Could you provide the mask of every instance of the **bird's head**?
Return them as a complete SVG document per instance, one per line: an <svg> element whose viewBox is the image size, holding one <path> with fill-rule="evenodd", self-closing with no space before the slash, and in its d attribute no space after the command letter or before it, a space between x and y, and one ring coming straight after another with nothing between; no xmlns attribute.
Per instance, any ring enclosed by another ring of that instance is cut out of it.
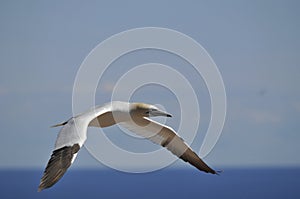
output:
<svg viewBox="0 0 300 199"><path fill-rule="evenodd" d="M132 117L153 117L157 116L172 117L172 115L163 111L158 109L156 106L148 104L142 103L133 103L131 109L130 108L130 113Z"/></svg>

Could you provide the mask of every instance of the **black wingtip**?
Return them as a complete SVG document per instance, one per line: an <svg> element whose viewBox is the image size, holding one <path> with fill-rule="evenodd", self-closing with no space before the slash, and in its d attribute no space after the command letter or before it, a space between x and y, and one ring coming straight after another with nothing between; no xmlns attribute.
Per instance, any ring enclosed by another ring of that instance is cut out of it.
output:
<svg viewBox="0 0 300 199"><path fill-rule="evenodd" d="M42 183L40 183L38 188L37 192L41 192L43 190L47 188L45 187L44 187Z"/></svg>
<svg viewBox="0 0 300 199"><path fill-rule="evenodd" d="M79 151L81 145L77 144L72 145L74 146L65 146L61 148L57 149L53 151L50 159L47 165L42 178L41 179L40 184L38 188L38 192L42 191L44 189L50 188L60 180L70 166L72 162L73 156L75 154Z"/></svg>

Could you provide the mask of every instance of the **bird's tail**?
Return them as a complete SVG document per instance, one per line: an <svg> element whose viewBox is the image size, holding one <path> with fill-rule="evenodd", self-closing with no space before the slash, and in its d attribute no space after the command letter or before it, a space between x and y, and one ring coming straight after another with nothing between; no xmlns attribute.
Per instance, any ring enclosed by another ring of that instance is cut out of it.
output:
<svg viewBox="0 0 300 199"><path fill-rule="evenodd" d="M53 125L52 127L51 125L51 128L56 127L63 126L68 123L66 122L68 121L61 123Z"/></svg>

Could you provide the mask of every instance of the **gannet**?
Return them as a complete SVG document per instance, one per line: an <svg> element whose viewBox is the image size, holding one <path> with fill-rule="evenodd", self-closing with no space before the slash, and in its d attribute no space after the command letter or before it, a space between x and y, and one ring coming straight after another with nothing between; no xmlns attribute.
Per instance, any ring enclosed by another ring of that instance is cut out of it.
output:
<svg viewBox="0 0 300 199"><path fill-rule="evenodd" d="M38 189L38 191L49 188L59 181L76 158L78 152L87 138L87 129L89 126L96 127L107 127L118 123L119 124L138 135L148 139L151 141L164 147L183 160L189 163L198 169L207 173L218 174L218 172L209 167L184 141L171 127L159 123L150 119L150 117L161 116L172 117L169 113L159 110L156 106L143 103L133 103L114 101L101 106L95 107L83 113L71 118L67 121L53 126L54 127L62 126L56 140L55 147L49 160L42 177Z"/></svg>

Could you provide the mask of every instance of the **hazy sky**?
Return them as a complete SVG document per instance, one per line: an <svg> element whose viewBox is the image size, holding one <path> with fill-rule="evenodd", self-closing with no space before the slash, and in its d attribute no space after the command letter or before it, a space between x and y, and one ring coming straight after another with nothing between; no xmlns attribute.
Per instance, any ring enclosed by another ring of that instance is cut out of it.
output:
<svg viewBox="0 0 300 199"><path fill-rule="evenodd" d="M218 66L225 84L228 104L226 121L222 136L214 149L206 159L211 165L224 166L300 166L300 160L300 135L299 131L300 127L299 117L300 113L300 57L300 26L299 1L271 1L128 1L111 1L107 2L95 1L63 1L0 1L0 111L1 138L0 143L0 167L44 167L53 148L58 129L48 128L52 125L70 118L72 114L72 90L76 74L83 60L94 47L112 35L129 29L148 26L170 28L181 32L193 38L206 49ZM176 57L164 52L148 50L129 54L117 60L99 83L96 100L100 104L108 102L112 82L117 80L122 72L138 64L153 62L168 64L183 73L196 88L201 108L200 135L207 127L209 116L209 96L200 77L195 76L188 68L188 64ZM145 101L159 103L176 116L169 124L176 128L180 113L175 106L167 105L174 96L162 88L158 88L150 85L136 92L132 99L136 101ZM119 141L125 136L116 128L108 129L112 140L134 151L136 147L149 146L142 141ZM74 166L100 166L84 148ZM201 144L201 134L192 146L198 152ZM151 91L159 92L159 95L152 95ZM183 165L180 161L177 165Z"/></svg>

